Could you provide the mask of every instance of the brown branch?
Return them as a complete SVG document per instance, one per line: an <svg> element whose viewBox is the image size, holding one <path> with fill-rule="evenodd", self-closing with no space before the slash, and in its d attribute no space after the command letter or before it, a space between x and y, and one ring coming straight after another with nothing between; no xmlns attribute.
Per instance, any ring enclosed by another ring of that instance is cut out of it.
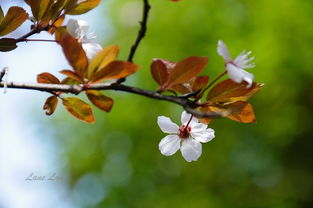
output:
<svg viewBox="0 0 313 208"><path fill-rule="evenodd" d="M43 31L48 31L51 26L52 25L48 25L42 28L35 28L31 30L31 31L24 35L19 38L16 39L17 42L20 42L27 41L27 38L35 34L37 34Z"/></svg>
<svg viewBox="0 0 313 208"><path fill-rule="evenodd" d="M129 62L133 62L133 58L138 47L141 41L144 37L146 33L147 27L147 22L149 14L149 11L151 7L148 0L143 0L143 12L142 19L140 22L140 26L141 26L136 39L130 50L129 57L128 55L128 60Z"/></svg>
<svg viewBox="0 0 313 208"><path fill-rule="evenodd" d="M164 95L160 93L148 90L146 90L130 86L125 85L118 83L112 83L92 84L87 86L81 85L76 85L54 84L30 83L10 82L4 83L6 82L0 82L0 88L3 88L6 83L8 89L9 88L22 89L42 91L52 93L57 92L61 92L77 94L87 90L110 90L121 91L135 94L139 95L158 100L162 100L170 102L177 104L181 106L188 112L192 114L197 117L207 117L214 118L223 116L222 114L211 112L213 113L206 113L195 110L197 106L194 101L190 100L185 96L172 96Z"/></svg>
<svg viewBox="0 0 313 208"><path fill-rule="evenodd" d="M143 10L142 19L140 22L140 29L137 36L135 41L133 45L131 47L127 61L128 60L129 62L133 62L133 58L138 47L141 41L145 36L147 29L147 24L150 8L151 10L151 7L148 0L143 0ZM122 78L116 81L119 83L121 83L125 81L126 79L124 78Z"/></svg>
<svg viewBox="0 0 313 208"><path fill-rule="evenodd" d="M4 69L0 72L0 82L1 82L6 72L6 70L5 69L7 68L2 68Z"/></svg>

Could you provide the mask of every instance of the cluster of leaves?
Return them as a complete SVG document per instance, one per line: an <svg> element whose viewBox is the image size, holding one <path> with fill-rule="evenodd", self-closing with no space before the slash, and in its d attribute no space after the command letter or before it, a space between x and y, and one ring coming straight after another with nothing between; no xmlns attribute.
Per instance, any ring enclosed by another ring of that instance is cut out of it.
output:
<svg viewBox="0 0 313 208"><path fill-rule="evenodd" d="M160 90L174 91L176 93L186 94L196 92L194 96L197 104L197 110L205 113L216 112L237 122L250 123L256 122L254 112L252 106L246 101L260 90L263 84L257 83L253 83L252 87L248 88L245 82L237 83L229 79L227 79L218 83L209 90L210 86L214 83L214 81L208 84L209 78L208 76L199 76L199 74L207 64L208 60L206 57L201 57L191 56L177 63L161 59L155 59L151 66L151 73L153 78L160 86ZM210 124L211 118L199 118L200 121L206 124ZM202 99L206 93L205 100ZM209 89L208 93L205 92Z"/></svg>
<svg viewBox="0 0 313 208"><path fill-rule="evenodd" d="M63 28L56 30L56 39L61 46L66 57L73 70L66 69L59 72L67 77L61 81L51 74L46 72L38 75L37 80L39 83L54 84L70 84L68 85L78 84L87 87L90 85L100 83L104 81L123 78L134 73L139 69L138 65L125 61L116 60L119 50L119 46L110 46L104 49L100 52L90 61L87 58L86 54L81 45L77 40L66 32ZM55 110L58 103L58 99L62 99L62 103L69 112L77 118L88 123L94 123L95 120L91 106L79 98L75 97L61 97L62 92L52 92L55 94L47 99L44 106L47 115L51 115ZM104 95L100 91L94 90L86 90L85 92L88 98L95 106L108 113L111 109L113 104L113 99Z"/></svg>
<svg viewBox="0 0 313 208"><path fill-rule="evenodd" d="M78 94L83 91L86 95L90 102L100 109L106 112L110 112L113 104L113 99L104 95L98 90L90 90L90 86L110 80L115 81L126 77L136 72L139 68L139 66L128 61L116 60L119 50L119 46L110 46L105 48L89 60L82 46L82 41L78 38L73 36L67 31L67 27L62 25L66 15L79 15L87 12L96 7L102 0L24 0L31 8L32 15L31 19L33 23L30 32L23 36L17 39L9 38L4 38L0 39L0 51L10 51L17 47L17 42L27 40L26 38L34 34L45 30L51 34L55 34L55 40L62 48L64 54L72 69L64 69L59 72L67 77L62 80L47 72L39 74L37 78L38 83L71 85L80 86L79 91L74 93ZM178 62L169 61L162 59L153 59L151 66L151 73L153 78L159 85L159 92L169 91L182 94L189 94L193 95L185 98L193 102L199 112L209 113L214 112L239 122L250 123L256 122L252 106L246 101L261 89L262 84L257 83L253 83L252 87L247 88L245 83L236 83L229 79L220 82L213 86L217 80L214 80L209 84L209 77L205 75L199 75L209 62L207 57L190 56ZM66 92L56 91L50 91L53 95L48 97L43 107L47 115L53 114L60 99L63 105L72 115L81 120L93 124L95 120L92 107L88 103L77 97L69 97L65 96ZM10 7L5 16L0 6L0 36L7 35L16 29L27 20L29 16L22 7ZM199 118L201 122L208 124L212 120L209 118Z"/></svg>
<svg viewBox="0 0 313 208"><path fill-rule="evenodd" d="M29 18L29 16L23 8L15 6L9 8L5 16L0 6L0 36L4 36L14 31L28 19L29 19L34 23L32 27L34 34L45 30L53 33L56 27L58 27L62 24L66 14L73 15L79 15L87 12L91 10L97 6L102 0L24 0L30 7L33 15ZM7 38L2 38L0 41L0 51L4 52L13 50L17 47L17 43L21 39Z"/></svg>
<svg viewBox="0 0 313 208"><path fill-rule="evenodd" d="M59 72L67 77L60 81L57 77L47 72L42 73L37 76L37 83L54 84L64 84L71 85L75 84L85 86L102 82L108 80L123 78L134 73L139 69L138 65L125 61L116 60L119 50L119 46L112 46L105 48L95 56L92 60L88 60L85 52L82 47L82 43L73 37L67 32L66 27L62 26L65 15L79 15L87 12L96 7L102 0L24 0L30 6L32 13L31 19L24 9L16 6L10 8L5 16L0 6L0 36L6 35L14 31L28 19L32 21L32 30L29 35L43 31L55 34L55 40L62 48L65 56L73 70L66 69ZM77 97L64 97L64 92L53 91L53 96L48 97L43 107L47 115L52 115L57 107L59 99L67 110L78 119L93 124L95 120L92 107L81 99ZM100 91L94 90L86 90L85 92L89 100L98 108L106 112L111 110L113 103L113 99L104 95ZM4 38L0 39L0 51L9 51L14 50L17 46L17 42L22 41L27 35L18 39L8 38Z"/></svg>

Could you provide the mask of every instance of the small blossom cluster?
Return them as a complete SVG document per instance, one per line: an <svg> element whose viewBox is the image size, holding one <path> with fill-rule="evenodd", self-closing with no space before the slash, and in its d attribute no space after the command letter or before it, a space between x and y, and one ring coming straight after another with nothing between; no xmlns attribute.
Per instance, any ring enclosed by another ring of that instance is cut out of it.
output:
<svg viewBox="0 0 313 208"><path fill-rule="evenodd" d="M189 162L198 160L202 153L202 143L206 143L210 141L215 137L215 133L213 129L207 127L207 125L202 123L196 118L194 116L183 111L181 118L181 127L172 122L170 118L163 116L159 116L157 122L161 130L165 133L169 134L162 139L159 144L159 149L161 153L166 156L170 156L176 153L180 149L181 153L185 160ZM253 85L254 75L244 70L244 69L256 67L254 63L250 63L254 60L254 57L249 58L251 51L247 52L243 51L234 59L231 58L229 51L226 45L223 41L219 40L218 43L217 51L220 56L222 56L225 62L225 67L230 79L236 83L240 83L244 82L247 84L246 87L249 88Z"/></svg>

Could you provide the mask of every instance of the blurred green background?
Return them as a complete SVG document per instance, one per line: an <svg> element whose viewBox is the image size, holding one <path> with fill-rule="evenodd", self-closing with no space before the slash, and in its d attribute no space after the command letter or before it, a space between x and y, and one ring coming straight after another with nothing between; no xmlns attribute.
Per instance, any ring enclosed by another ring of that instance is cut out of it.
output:
<svg viewBox="0 0 313 208"><path fill-rule="evenodd" d="M224 40L229 47L233 58L245 49L252 50L255 56L256 68L249 70L255 75L256 81L265 83L265 87L251 100L257 117L257 124L244 124L225 119L214 120L210 125L216 132L216 138L203 146L203 153L197 162L187 163L178 152L169 158L161 155L158 149L158 143L165 136L156 124L157 116L164 115L172 118L174 122L179 122L182 108L173 104L119 92L106 92L116 100L111 114L96 111L97 124L90 125L77 121L66 113L59 109L56 116L47 122L54 125L43 128L57 139L62 150L61 158L68 161L68 170L73 201L83 207L135 208L139 207L160 208L174 207L181 208L264 208L313 208L313 90L313 0L182 0L176 3L165 0L151 0L152 9L150 15L147 34L136 53L134 61L142 67L135 76L128 78L126 83L142 88L156 90L157 86L150 75L150 65L152 58L161 58L177 61L191 55L208 56L210 61L203 73L213 78L219 75L223 70L223 59L216 54L216 46L219 39ZM141 14L142 1L122 0L104 0L104 12L112 26L109 38L103 45L119 44L121 48L120 59L126 59L130 48L137 34L139 21ZM107 34L97 34L102 37Z"/></svg>

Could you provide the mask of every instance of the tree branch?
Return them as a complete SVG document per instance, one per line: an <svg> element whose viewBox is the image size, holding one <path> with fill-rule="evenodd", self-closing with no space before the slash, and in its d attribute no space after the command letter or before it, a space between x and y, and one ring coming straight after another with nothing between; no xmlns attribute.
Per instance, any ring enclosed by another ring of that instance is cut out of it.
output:
<svg viewBox="0 0 313 208"><path fill-rule="evenodd" d="M185 96L172 96L164 95L160 93L148 90L146 90L130 86L125 85L118 83L106 83L86 85L76 85L54 84L31 83L11 82L0 82L0 88L3 88L6 84L7 88L23 89L42 91L51 93L56 92L63 92L67 93L78 94L84 91L89 90L110 90L121 91L135 94L139 95L158 100L162 100L170 102L177 104L181 106L188 112L194 115L194 116L203 118L206 117L214 118L218 117L222 117L225 115L221 114L212 112L213 113L206 113L195 110L196 107L199 107L193 102L195 101L190 100Z"/></svg>
<svg viewBox="0 0 313 208"><path fill-rule="evenodd" d="M133 62L133 58L138 47L141 41L145 36L147 29L147 19L148 21L149 12L151 7L148 0L143 0L143 10L142 19L140 22L140 29L137 36L135 41L130 50L130 52L127 60L130 62ZM119 83L121 83L125 81L126 79L124 78L122 78L116 81Z"/></svg>
<svg viewBox="0 0 313 208"><path fill-rule="evenodd" d="M147 22L149 14L149 11L151 7L148 0L143 0L143 12L142 19L140 22L140 26L141 26L136 39L130 50L129 57L128 55L128 60L129 62L133 62L133 56L134 56L137 49L141 41L144 37L146 33L147 27Z"/></svg>

